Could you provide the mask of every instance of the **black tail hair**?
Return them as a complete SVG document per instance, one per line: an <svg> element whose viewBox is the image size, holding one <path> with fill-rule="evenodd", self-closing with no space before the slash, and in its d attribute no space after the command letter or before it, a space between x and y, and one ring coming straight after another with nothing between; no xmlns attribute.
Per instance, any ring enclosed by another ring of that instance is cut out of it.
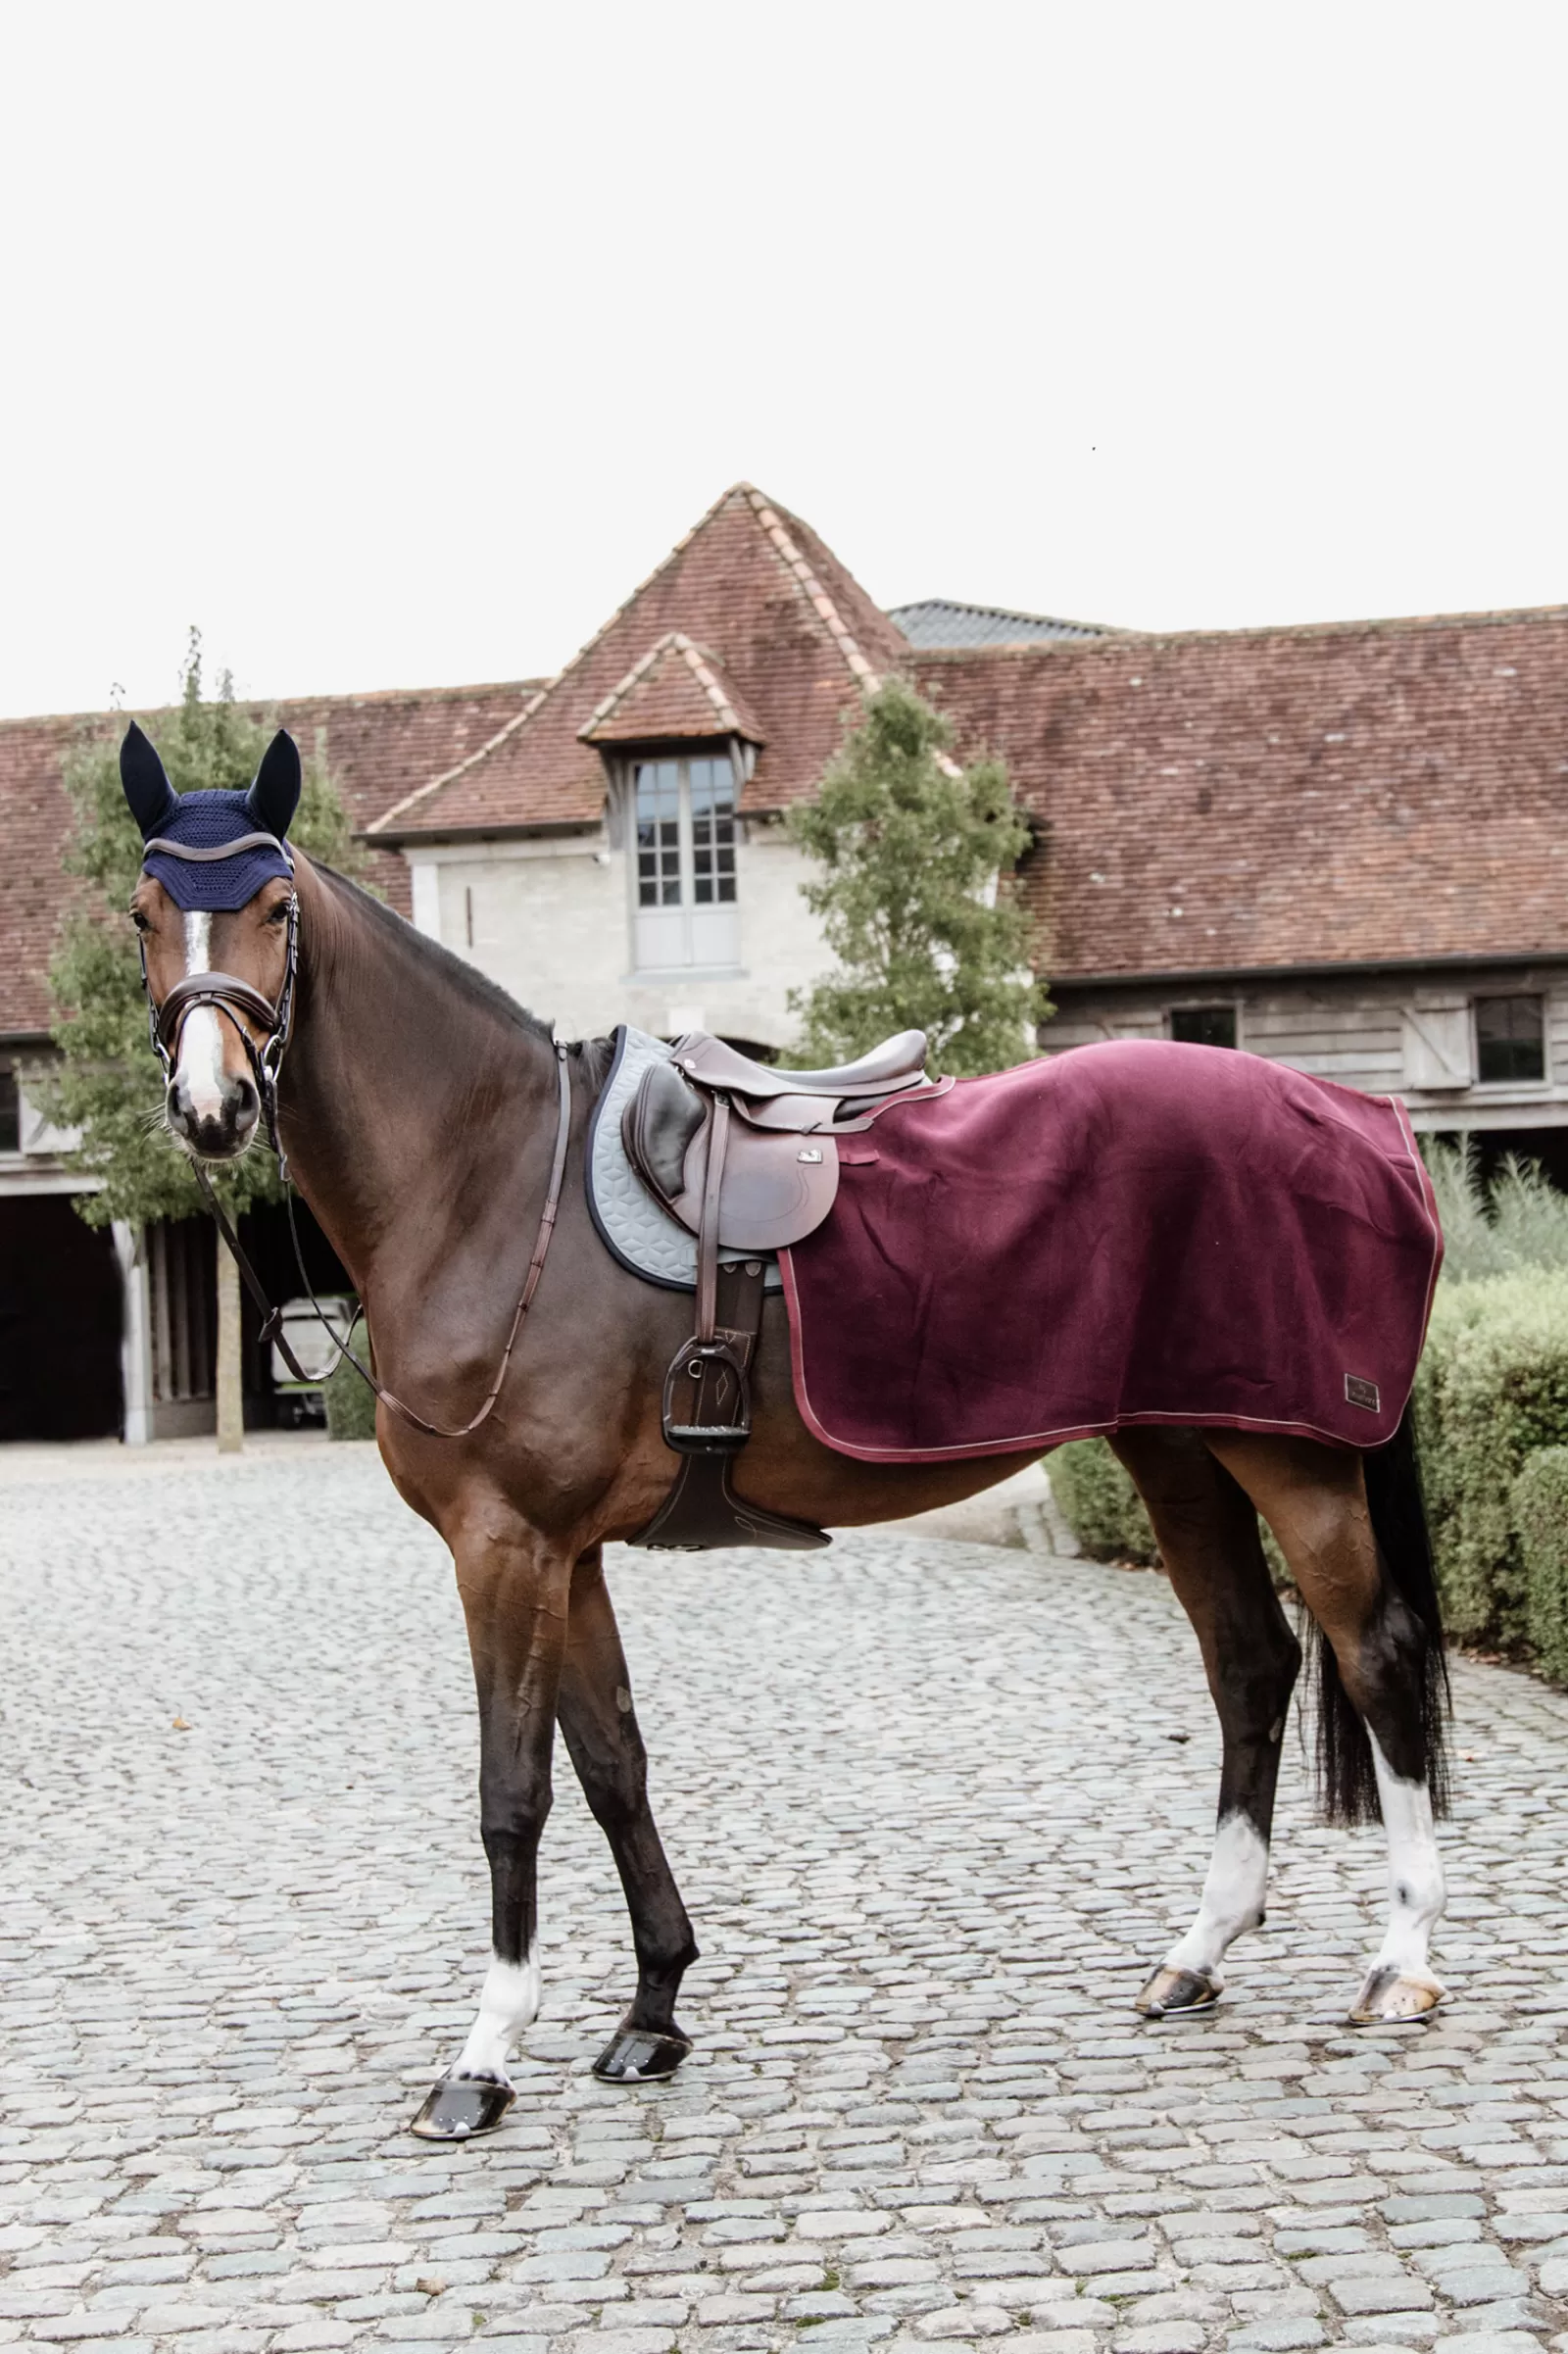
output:
<svg viewBox="0 0 1568 2354"><path fill-rule="evenodd" d="M1415 1621L1421 1643L1413 1662L1419 1680L1416 1700L1427 1779L1435 1816L1448 1812L1449 1783L1446 1740L1449 1693L1441 1610L1419 1471L1412 1409L1408 1404L1394 1439L1386 1447L1365 1452L1363 1465L1370 1515L1384 1578ZM1309 1675L1317 1692L1317 1797L1324 1821L1347 1826L1380 1821L1381 1811L1371 1746L1365 1726L1344 1689L1334 1651L1314 1621L1308 1621Z"/></svg>

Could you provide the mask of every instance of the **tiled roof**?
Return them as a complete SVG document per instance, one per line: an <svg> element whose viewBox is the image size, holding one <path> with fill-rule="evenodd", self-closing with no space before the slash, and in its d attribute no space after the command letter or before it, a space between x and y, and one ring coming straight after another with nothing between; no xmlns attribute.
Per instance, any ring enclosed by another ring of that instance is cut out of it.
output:
<svg viewBox="0 0 1568 2354"><path fill-rule="evenodd" d="M738 688L725 677L721 664L681 633L669 632L658 640L592 712L578 733L583 741L595 744L737 736L760 746L766 738Z"/></svg>
<svg viewBox="0 0 1568 2354"><path fill-rule="evenodd" d="M0 1035L42 1033L50 1021L46 975L63 912L78 888L62 876L60 861L72 819L60 773L64 759L79 730L103 727L118 734L123 721L88 715L0 722ZM516 685L313 699L278 706L278 716L310 751L320 734L354 824L362 829L415 779L461 757L466 748L488 739L526 690ZM410 873L402 858L373 851L368 869L393 906L409 910ZM155 730L157 714L141 714Z"/></svg>
<svg viewBox="0 0 1568 2354"><path fill-rule="evenodd" d="M370 831L380 841L485 835L540 825L594 822L604 806L605 782L597 715L629 686L631 674L659 641L678 634L723 664L714 681L761 751L743 802L748 810L781 808L811 793L841 738L844 717L885 671L908 663L908 643L809 529L748 484L730 489L554 681L515 710L488 746L409 792Z"/></svg>
<svg viewBox="0 0 1568 2354"><path fill-rule="evenodd" d="M911 645L920 650L989 647L1043 641L1079 641L1118 634L1103 626L946 600L931 600L891 608L889 614Z"/></svg>
<svg viewBox="0 0 1568 2354"><path fill-rule="evenodd" d="M282 715L308 745L319 728L391 904L408 910L410 875L394 845L596 823L604 802L603 744L736 733L761 748L743 805L751 811L780 808L812 793L863 693L889 671L909 672L956 720L960 752L1001 752L1041 835L1018 876L1043 969L1057 980L1568 952L1568 610L1165 637L1119 632L944 650L912 647L810 530L746 484L726 493L555 680L458 690L319 699L282 706ZM41 1031L49 1019L44 972L68 891L58 864L69 822L59 766L79 719L0 722L0 1034Z"/></svg>
<svg viewBox="0 0 1568 2354"><path fill-rule="evenodd" d="M987 746L1006 757L1016 790L1044 823L1043 847L1023 866L1020 886L1036 916L1042 968L1055 978L1568 952L1568 608L1510 613L1204 635L1113 637L1097 644L920 658L919 680L956 721L963 750Z"/></svg>

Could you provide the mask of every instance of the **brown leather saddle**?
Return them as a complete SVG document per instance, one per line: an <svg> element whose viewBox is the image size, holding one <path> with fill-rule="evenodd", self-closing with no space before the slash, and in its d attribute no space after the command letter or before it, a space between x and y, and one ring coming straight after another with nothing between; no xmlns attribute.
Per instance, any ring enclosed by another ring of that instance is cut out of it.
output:
<svg viewBox="0 0 1568 2354"><path fill-rule="evenodd" d="M808 1550L829 1541L819 1529L751 1506L732 1493L730 1466L751 1434L749 1368L760 1326L765 1272L761 1256L721 1259L720 1253L771 1253L806 1239L829 1216L840 1184L837 1138L863 1130L894 1102L945 1093L952 1080L928 1081L925 1072L926 1034L907 1030L844 1067L803 1071L759 1064L710 1034L694 1031L676 1041L669 1060L650 1064L622 1118L622 1141L629 1164L664 1209L697 1238L696 1332L670 1362L662 1393L664 1443L684 1458L669 1496L633 1543L665 1550L743 1545Z"/></svg>

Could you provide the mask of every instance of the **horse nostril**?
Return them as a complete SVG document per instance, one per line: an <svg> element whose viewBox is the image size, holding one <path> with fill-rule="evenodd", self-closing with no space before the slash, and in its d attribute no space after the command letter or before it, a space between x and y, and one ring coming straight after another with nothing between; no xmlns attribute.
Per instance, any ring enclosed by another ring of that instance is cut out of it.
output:
<svg viewBox="0 0 1568 2354"><path fill-rule="evenodd" d="M252 1079L245 1076L234 1079L231 1103L233 1119L237 1128L243 1130L253 1126L260 1112L259 1093Z"/></svg>

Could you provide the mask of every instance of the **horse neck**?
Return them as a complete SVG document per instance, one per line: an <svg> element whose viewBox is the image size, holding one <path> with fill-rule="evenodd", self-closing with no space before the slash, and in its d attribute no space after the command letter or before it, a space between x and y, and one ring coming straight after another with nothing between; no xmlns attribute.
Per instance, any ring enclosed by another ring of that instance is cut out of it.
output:
<svg viewBox="0 0 1568 2354"><path fill-rule="evenodd" d="M357 1286L365 1291L384 1248L416 1263L451 1252L458 1241L481 1247L486 1208L514 1220L520 1192L549 1164L558 1097L555 1051L544 1031L472 995L442 955L409 927L392 926L349 889L323 878L301 859L298 1003L279 1091L281 1139L301 1190Z"/></svg>

